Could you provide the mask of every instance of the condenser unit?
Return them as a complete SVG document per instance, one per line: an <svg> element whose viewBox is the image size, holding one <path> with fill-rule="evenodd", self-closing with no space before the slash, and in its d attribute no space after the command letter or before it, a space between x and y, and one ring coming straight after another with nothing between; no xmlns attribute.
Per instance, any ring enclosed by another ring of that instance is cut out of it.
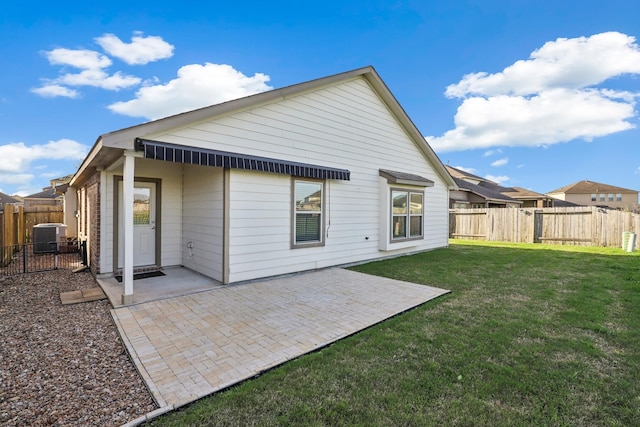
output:
<svg viewBox="0 0 640 427"><path fill-rule="evenodd" d="M67 226L65 224L55 223L42 223L44 224L39 224L33 227L33 254L53 253L57 252L59 244L66 239L66 230Z"/></svg>

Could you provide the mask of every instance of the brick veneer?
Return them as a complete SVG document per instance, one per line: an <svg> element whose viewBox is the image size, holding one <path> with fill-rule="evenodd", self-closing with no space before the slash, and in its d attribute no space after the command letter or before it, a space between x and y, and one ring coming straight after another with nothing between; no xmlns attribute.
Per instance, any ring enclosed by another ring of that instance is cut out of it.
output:
<svg viewBox="0 0 640 427"><path fill-rule="evenodd" d="M89 262L91 271L95 275L101 273L99 260L100 248L100 173L96 171L85 184L87 201L87 205L90 206L90 217L85 219L89 222L89 246L90 258Z"/></svg>

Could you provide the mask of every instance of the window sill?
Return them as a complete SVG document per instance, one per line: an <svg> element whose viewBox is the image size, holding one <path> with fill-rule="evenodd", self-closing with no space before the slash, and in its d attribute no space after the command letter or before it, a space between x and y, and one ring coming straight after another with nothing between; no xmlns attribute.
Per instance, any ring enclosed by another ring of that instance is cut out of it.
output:
<svg viewBox="0 0 640 427"><path fill-rule="evenodd" d="M315 247L320 247L325 246L325 245L324 241L320 242L300 243L296 243L291 245L291 249L299 249Z"/></svg>
<svg viewBox="0 0 640 427"><path fill-rule="evenodd" d="M379 248L380 251L391 251L400 249L404 249L419 246L424 240L423 236L420 238L409 239L397 241L380 241Z"/></svg>

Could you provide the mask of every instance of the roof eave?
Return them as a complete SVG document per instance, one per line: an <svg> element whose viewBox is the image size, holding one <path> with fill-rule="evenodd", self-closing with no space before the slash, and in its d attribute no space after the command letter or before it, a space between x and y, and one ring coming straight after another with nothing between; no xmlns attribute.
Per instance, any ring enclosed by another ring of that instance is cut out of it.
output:
<svg viewBox="0 0 640 427"><path fill-rule="evenodd" d="M368 73L363 73L363 75L369 83L377 92L398 121L400 122L421 151L433 166L436 172L445 183L449 190L456 190L459 188L440 159L431 147L387 86L377 73L373 67L369 67Z"/></svg>

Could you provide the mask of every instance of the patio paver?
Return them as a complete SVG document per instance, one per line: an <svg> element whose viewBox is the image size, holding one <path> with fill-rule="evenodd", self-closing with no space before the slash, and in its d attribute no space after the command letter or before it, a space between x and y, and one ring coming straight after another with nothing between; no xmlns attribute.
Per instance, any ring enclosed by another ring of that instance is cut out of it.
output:
<svg viewBox="0 0 640 427"><path fill-rule="evenodd" d="M338 268L324 270L247 284L222 287L204 292L114 309L112 314L121 336L136 366L160 406L178 407L225 388L306 353L310 352L448 292L442 289L373 276Z"/></svg>
<svg viewBox="0 0 640 427"><path fill-rule="evenodd" d="M97 300L106 299L107 297L103 291L99 288L92 288L88 289L85 289L66 292L60 294L61 302L64 305L95 301Z"/></svg>

